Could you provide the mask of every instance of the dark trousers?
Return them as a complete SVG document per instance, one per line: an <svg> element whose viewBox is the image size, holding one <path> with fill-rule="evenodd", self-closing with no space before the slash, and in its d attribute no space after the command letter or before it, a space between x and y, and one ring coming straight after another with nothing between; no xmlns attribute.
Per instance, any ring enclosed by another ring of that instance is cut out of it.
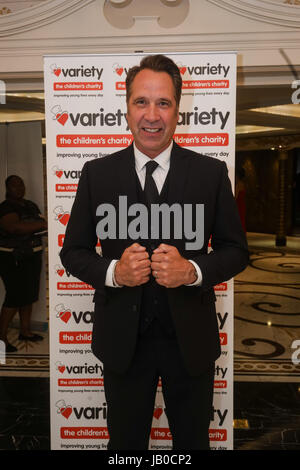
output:
<svg viewBox="0 0 300 470"><path fill-rule="evenodd" d="M173 450L209 450L208 430L212 411L214 364L206 371L197 377L193 377L188 374L184 366L176 339L167 337L155 329L154 334L147 334L139 338L134 359L128 371L123 375L118 375L104 366L104 385L107 404L107 423L110 440L108 446L108 450L148 450L158 379L161 377L165 409L173 441Z"/></svg>

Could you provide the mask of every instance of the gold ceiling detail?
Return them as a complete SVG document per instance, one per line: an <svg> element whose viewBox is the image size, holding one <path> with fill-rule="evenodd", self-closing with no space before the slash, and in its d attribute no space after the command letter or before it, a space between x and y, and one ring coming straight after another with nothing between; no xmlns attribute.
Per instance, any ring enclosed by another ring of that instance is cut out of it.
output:
<svg viewBox="0 0 300 470"><path fill-rule="evenodd" d="M0 9L0 15L3 15L8 14L12 12L12 10L7 7L4 7Z"/></svg>
<svg viewBox="0 0 300 470"><path fill-rule="evenodd" d="M293 5L300 5L300 0L284 0L284 2L282 3Z"/></svg>
<svg viewBox="0 0 300 470"><path fill-rule="evenodd" d="M207 1L216 5L220 8L227 10L241 16L254 20L282 26L293 27L300 27L300 10L297 6L300 4L300 0L279 0L275 1L265 0L207 0Z"/></svg>

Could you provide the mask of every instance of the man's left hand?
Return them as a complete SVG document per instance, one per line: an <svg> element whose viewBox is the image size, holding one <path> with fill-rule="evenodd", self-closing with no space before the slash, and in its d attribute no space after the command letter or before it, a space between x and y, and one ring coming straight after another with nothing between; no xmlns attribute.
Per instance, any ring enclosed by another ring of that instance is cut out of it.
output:
<svg viewBox="0 0 300 470"><path fill-rule="evenodd" d="M151 259L151 267L152 273L155 278L157 283L168 288L174 288L182 285L195 283L197 277L193 264L183 257L180 254L176 247L166 244L162 244L154 250Z"/></svg>

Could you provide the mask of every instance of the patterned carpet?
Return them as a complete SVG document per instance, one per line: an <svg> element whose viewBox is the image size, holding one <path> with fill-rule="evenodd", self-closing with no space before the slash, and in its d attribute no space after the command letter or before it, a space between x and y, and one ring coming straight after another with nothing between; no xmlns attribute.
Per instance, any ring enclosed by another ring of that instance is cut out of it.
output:
<svg viewBox="0 0 300 470"><path fill-rule="evenodd" d="M300 253L296 251L290 251L286 249L258 249L250 246L251 256L249 267L235 279L235 381L259 381L298 382L300 377L300 362L297 358L297 351L300 345Z"/></svg>
<svg viewBox="0 0 300 470"><path fill-rule="evenodd" d="M43 341L36 342L24 341L18 340L19 330L15 328L11 328L9 331L8 338L11 344L15 345L18 349L16 353L7 354L5 364L0 364L0 377L49 377L49 341L48 332L39 332L37 333L44 337Z"/></svg>

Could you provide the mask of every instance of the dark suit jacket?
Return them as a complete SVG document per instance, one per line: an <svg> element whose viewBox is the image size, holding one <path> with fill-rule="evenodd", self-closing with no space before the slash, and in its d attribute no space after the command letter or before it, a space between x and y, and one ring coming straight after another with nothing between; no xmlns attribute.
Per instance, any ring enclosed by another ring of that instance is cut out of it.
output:
<svg viewBox="0 0 300 470"><path fill-rule="evenodd" d="M244 269L248 262L247 242L240 221L225 163L180 147L174 143L171 158L169 176L168 204L179 203L204 204L204 246L199 251L185 250L185 239L164 240L168 244L176 246L181 254L188 259L193 259L199 266L202 272L203 282L201 287L184 286L167 289L169 304L180 348L187 368L191 375L196 375L202 371L220 355L219 335L215 307L215 296L213 286L230 279ZM108 239L101 241L102 258L94 251L97 242L96 227L99 217L95 216L98 204L107 203L113 204L117 209L120 195L127 195L128 206L136 202L136 178L133 149L131 146L112 155L85 163L83 168L60 256L64 266L72 275L95 287L95 309L92 344L93 353L108 367L120 373L125 372L129 365L134 353L138 330L142 287L105 288L106 271L112 259L119 259L125 248L131 245L135 240ZM208 253L208 245L211 237L212 252Z"/></svg>

